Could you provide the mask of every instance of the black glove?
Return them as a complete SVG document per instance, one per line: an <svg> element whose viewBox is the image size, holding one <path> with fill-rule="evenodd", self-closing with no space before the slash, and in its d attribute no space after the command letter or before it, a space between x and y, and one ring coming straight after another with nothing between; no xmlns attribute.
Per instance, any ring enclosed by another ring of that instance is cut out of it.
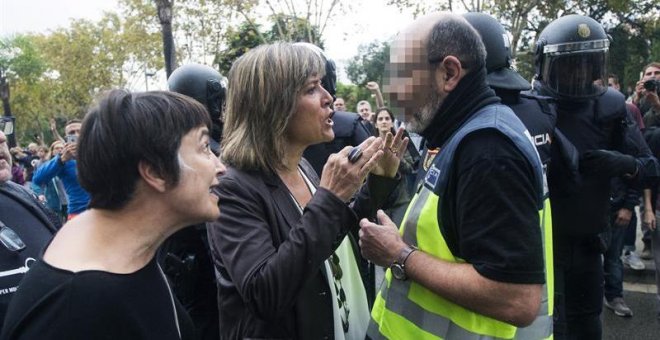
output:
<svg viewBox="0 0 660 340"><path fill-rule="evenodd" d="M581 157L579 167L582 174L603 176L606 177L616 177L626 175L634 175L637 171L637 160L632 156L623 154L617 151L605 150L591 150L584 153Z"/></svg>

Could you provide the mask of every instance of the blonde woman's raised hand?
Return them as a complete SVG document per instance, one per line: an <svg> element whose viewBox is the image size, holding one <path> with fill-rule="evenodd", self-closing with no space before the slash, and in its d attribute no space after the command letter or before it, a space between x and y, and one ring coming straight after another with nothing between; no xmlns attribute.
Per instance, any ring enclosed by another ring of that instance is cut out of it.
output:
<svg viewBox="0 0 660 340"><path fill-rule="evenodd" d="M383 142L382 138L371 137L356 147L346 147L338 153L330 155L324 167L321 175L320 186L330 191L347 203L362 185L367 175L375 169L379 161L384 155L382 148Z"/></svg>

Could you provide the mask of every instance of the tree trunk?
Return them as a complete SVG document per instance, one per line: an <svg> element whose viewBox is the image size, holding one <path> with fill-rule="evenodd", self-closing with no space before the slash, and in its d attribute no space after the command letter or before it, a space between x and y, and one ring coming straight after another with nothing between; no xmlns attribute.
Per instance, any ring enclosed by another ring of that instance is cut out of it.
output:
<svg viewBox="0 0 660 340"><path fill-rule="evenodd" d="M9 119L15 122L12 116L10 105L10 89L4 73L2 69L0 69L0 98L3 104L4 116L9 117L5 119ZM16 128L14 124L12 133L6 136L8 140L8 144L10 148L17 146L16 141L15 134Z"/></svg>
<svg viewBox="0 0 660 340"><path fill-rule="evenodd" d="M163 48L166 73L168 79L175 68L176 61L175 50L172 28L172 14L173 0L156 0L158 15L162 30Z"/></svg>

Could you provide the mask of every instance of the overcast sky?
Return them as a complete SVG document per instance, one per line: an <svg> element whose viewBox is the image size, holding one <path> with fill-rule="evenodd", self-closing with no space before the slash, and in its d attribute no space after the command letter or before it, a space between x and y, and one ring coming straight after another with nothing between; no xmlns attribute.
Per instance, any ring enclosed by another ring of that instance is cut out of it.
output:
<svg viewBox="0 0 660 340"><path fill-rule="evenodd" d="M348 59L356 54L359 45L376 40L387 40L413 19L409 14L401 14L397 9L385 6L385 0L353 0L353 11L336 19L334 23L330 24L324 33L326 52L342 67ZM40 32L44 33L62 26L67 26L71 18L87 18L93 20L99 19L104 11L113 10L117 7L117 0L0 0L0 36L6 36L13 33L30 32Z"/></svg>

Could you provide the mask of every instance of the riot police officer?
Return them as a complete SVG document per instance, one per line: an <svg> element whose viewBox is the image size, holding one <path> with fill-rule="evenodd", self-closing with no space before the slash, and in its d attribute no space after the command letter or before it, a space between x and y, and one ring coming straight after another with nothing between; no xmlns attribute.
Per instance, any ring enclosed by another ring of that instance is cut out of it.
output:
<svg viewBox="0 0 660 340"><path fill-rule="evenodd" d="M198 339L218 339L219 335L217 300L217 291L214 271L209 248L205 224L199 224L182 229L167 239L159 251L159 261L172 282L175 293L190 315L195 325ZM187 64L176 69L169 77L168 84L170 91L177 92L193 98L204 105L208 110L212 122L210 145L213 152L219 156L223 125L222 114L226 91L225 81L221 74L209 66L197 64Z"/></svg>
<svg viewBox="0 0 660 340"><path fill-rule="evenodd" d="M580 155L580 175L575 183L568 183L559 177L567 171L561 162L551 162L549 173L550 197L552 201L553 236L554 240L555 308L554 334L557 339L599 339L602 335L600 316L603 302L603 269L601 261L601 244L598 235L608 226L610 206L609 201L611 178L619 177L631 186L639 185L642 180L657 176L657 163L648 151L638 130L629 127L623 94L598 84L607 84L606 64L609 45L608 37L600 24L591 18L578 15L567 15L552 22L539 34L535 54L535 77L533 93L553 97L557 103L557 126L576 148Z"/></svg>
<svg viewBox="0 0 660 340"><path fill-rule="evenodd" d="M168 79L168 84L169 90L175 92L183 94L193 98L205 106L209 112L212 123L211 138L211 147L215 154L219 154L219 143L221 139L223 126L222 111L226 94L226 87L224 78L219 72L208 66L204 65L191 63L182 66L178 68L172 73Z"/></svg>

